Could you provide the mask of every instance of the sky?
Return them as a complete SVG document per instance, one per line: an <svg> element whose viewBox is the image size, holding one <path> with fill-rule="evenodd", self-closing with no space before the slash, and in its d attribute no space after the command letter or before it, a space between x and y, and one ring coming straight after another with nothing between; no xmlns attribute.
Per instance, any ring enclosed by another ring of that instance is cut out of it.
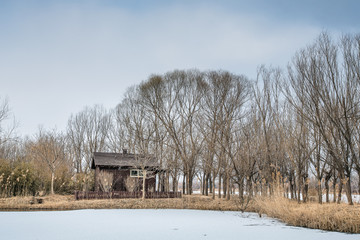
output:
<svg viewBox="0 0 360 240"><path fill-rule="evenodd" d="M360 0L304 0L300 1L284 0L218 0L185 0L181 1L161 0L148 1L82 0L0 0L0 100L8 99L12 116L5 125L11 123L14 117L17 124L17 133L22 136L36 134L40 126L49 129L66 130L67 121L71 114L76 114L88 106L99 104L108 109L114 108L122 99L128 87L139 84L153 74L161 74L177 69L226 70L236 74L243 74L254 80L256 71L261 64L285 68L296 51L311 43L324 30L336 36L347 33L359 33L360 27Z"/></svg>

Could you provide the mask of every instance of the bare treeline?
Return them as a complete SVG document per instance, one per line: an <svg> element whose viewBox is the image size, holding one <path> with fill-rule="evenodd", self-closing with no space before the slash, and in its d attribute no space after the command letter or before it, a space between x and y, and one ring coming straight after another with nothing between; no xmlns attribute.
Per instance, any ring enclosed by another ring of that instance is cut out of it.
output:
<svg viewBox="0 0 360 240"><path fill-rule="evenodd" d="M1 145L3 162L10 163L7 172L0 166L0 183L8 188L0 194L15 195L19 192L7 180L15 170L17 162L24 162L35 169L39 166L47 167L53 175L35 180L32 192L42 191L69 192L75 189L91 189L93 180L90 169L91 153L97 151L121 152L124 148L133 153L151 154L158 160L165 171L157 183L157 189L176 192L181 185L185 194L193 193L194 181L200 182L201 194L223 197L229 199L231 194L238 190L240 198L257 194L268 195L280 190L290 198L305 201L309 201L309 188L316 188L320 204L325 193L326 201L330 201L330 193L334 193L333 201L340 201L342 192L346 192L347 200L352 205L352 193L359 190L360 183L352 184L360 174L360 131L359 127L360 113L360 35L345 35L336 41L327 33L321 33L314 43L297 52L285 70L260 66L255 80L225 71L177 70L160 75L153 75L139 85L128 89L123 100L116 108L109 111L100 106L89 107L69 117L67 132L42 131L33 139L24 139L21 143L15 142L17 153L10 157L4 153L15 150L10 144ZM43 152L43 144L51 148L57 148L61 153L54 151ZM3 111L7 112L7 104L3 104ZM53 155L43 159L44 153ZM61 174L63 182L56 182Z"/></svg>

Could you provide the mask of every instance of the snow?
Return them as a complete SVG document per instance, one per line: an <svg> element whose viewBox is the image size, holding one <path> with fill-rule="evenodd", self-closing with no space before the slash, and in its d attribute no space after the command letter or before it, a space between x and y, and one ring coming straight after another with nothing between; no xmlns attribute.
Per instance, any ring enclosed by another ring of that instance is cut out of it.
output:
<svg viewBox="0 0 360 240"><path fill-rule="evenodd" d="M353 203L359 203L360 205L360 194L353 193L352 196ZM343 203L348 203L346 194L342 194L341 201ZM199 190L195 190L194 189L193 194L201 194L201 191ZM329 194L329 199L331 203L333 200L333 194ZM323 194L322 197L324 203L326 200L326 194ZM291 198L291 194L289 192L288 194L288 198ZM218 190L216 188L215 192L217 196L218 193ZM235 191L235 195L238 195L238 191ZM300 194L300 198L302 201L302 194ZM317 202L317 196L315 196L316 200ZM213 193L209 193L210 196ZM258 195L261 195L261 193L258 193ZM248 193L244 192L245 195ZM220 192L223 194L223 191Z"/></svg>
<svg viewBox="0 0 360 240"><path fill-rule="evenodd" d="M352 194L352 197L353 203L360 203L360 195L356 194ZM341 198L341 202L346 203L348 203L346 194L342 194ZM330 202L332 202L334 198L333 194L329 194L329 198ZM323 194L323 198L322 199L324 203L326 200L326 194Z"/></svg>
<svg viewBox="0 0 360 240"><path fill-rule="evenodd" d="M308 229L288 226L276 220L264 217L260 218L256 213L248 213L190 210L171 210L167 209L155 210L144 210L118 209L114 210L86 210L64 211L32 212L0 212L0 239L24 240L22 239L33 240L80 239L92 240L99 239L111 240L116 239L158 239L184 239L188 240L195 239L215 239L219 240L234 239L240 239L295 240L299 239L334 240L360 239L360 234L348 234Z"/></svg>

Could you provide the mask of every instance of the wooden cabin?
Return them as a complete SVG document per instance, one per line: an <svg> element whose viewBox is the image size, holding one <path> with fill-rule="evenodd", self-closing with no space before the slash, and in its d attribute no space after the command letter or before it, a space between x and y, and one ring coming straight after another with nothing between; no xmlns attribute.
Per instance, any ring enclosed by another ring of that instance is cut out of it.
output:
<svg viewBox="0 0 360 240"><path fill-rule="evenodd" d="M156 188L156 179L157 175L160 171L160 166L154 157L147 157L143 155L133 154L128 153L125 149L122 153L116 153L94 152L92 157L91 168L95 170L95 191L101 191L105 192L114 191L123 191L134 192L142 190L144 173L146 174L145 183L145 188L146 192L155 192Z"/></svg>

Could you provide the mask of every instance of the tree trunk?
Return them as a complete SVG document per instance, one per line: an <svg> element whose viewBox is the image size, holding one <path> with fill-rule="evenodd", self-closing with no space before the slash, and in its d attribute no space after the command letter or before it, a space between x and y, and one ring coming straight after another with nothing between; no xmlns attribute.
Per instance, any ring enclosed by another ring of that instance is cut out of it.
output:
<svg viewBox="0 0 360 240"><path fill-rule="evenodd" d="M360 171L358 171L358 194L360 194Z"/></svg>
<svg viewBox="0 0 360 240"><path fill-rule="evenodd" d="M307 176L304 177L304 181L303 196L303 201L305 204L308 200L308 181Z"/></svg>
<svg viewBox="0 0 360 240"><path fill-rule="evenodd" d="M297 200L299 204L301 201L301 188L302 188L301 184L302 186L301 181L301 176L302 175L298 174L298 179L297 177L298 181L297 186L298 187L297 192L298 198Z"/></svg>
<svg viewBox="0 0 360 240"><path fill-rule="evenodd" d="M205 171L201 182L201 194L204 195L205 195L206 183L206 174Z"/></svg>
<svg viewBox="0 0 360 240"><path fill-rule="evenodd" d="M174 179L173 177L173 184L172 189L173 187L173 192L177 192L178 190L178 184L176 176L175 177Z"/></svg>
<svg viewBox="0 0 360 240"><path fill-rule="evenodd" d="M250 176L248 181L247 179L248 193L249 197L251 198L253 195L253 186Z"/></svg>
<svg viewBox="0 0 360 240"><path fill-rule="evenodd" d="M184 173L183 178L183 183L182 187L183 191L183 194L185 194L186 184L186 173Z"/></svg>
<svg viewBox="0 0 360 240"><path fill-rule="evenodd" d="M218 187L218 197L220 200L222 195L221 192L221 182L222 176L223 175L219 174Z"/></svg>
<svg viewBox="0 0 360 240"><path fill-rule="evenodd" d="M349 176L346 181L345 186L345 190L348 202L349 205L353 205L351 189L351 180L350 176Z"/></svg>
<svg viewBox="0 0 360 240"><path fill-rule="evenodd" d="M227 190L227 175L226 173L223 177L223 185L222 183L223 187L223 198L226 198Z"/></svg>
<svg viewBox="0 0 360 240"><path fill-rule="evenodd" d="M244 183L245 182L241 181L238 183L239 191L239 198L242 202L244 199Z"/></svg>
<svg viewBox="0 0 360 240"><path fill-rule="evenodd" d="M258 185L255 181L254 183L254 196L257 196L258 194Z"/></svg>
<svg viewBox="0 0 360 240"><path fill-rule="evenodd" d="M158 175L157 188L160 193L161 190L161 178L163 173L161 171Z"/></svg>
<svg viewBox="0 0 360 240"><path fill-rule="evenodd" d="M55 174L53 170L51 173L51 195L54 195L54 181L55 175L54 177Z"/></svg>
<svg viewBox="0 0 360 240"><path fill-rule="evenodd" d="M290 198L293 199L294 199L294 188L293 179L293 175L291 171L289 177L289 181L290 187L289 185L290 191L290 196L291 194Z"/></svg>
<svg viewBox="0 0 360 240"><path fill-rule="evenodd" d="M333 181L333 202L336 203L337 201L336 188L337 176L335 168L334 167L333 176L334 180Z"/></svg>
<svg viewBox="0 0 360 240"><path fill-rule="evenodd" d="M243 182L239 182L238 184L239 190L239 198L242 203L244 199L244 194L243 196L244 191L244 187Z"/></svg>
<svg viewBox="0 0 360 240"><path fill-rule="evenodd" d="M187 194L191 195L192 193L192 181L193 179L191 175L190 174L190 170L187 175L188 176L187 179L187 189L186 187L187 191Z"/></svg>
<svg viewBox="0 0 360 240"><path fill-rule="evenodd" d="M358 194L360 194L360 168L357 169L358 179Z"/></svg>
<svg viewBox="0 0 360 240"><path fill-rule="evenodd" d="M330 189L328 181L330 181L325 179L325 183L326 195L326 202L329 203L330 202L329 197L329 195Z"/></svg>
<svg viewBox="0 0 360 240"><path fill-rule="evenodd" d="M336 203L337 202L336 187L336 183L335 179L332 186L333 188L333 203Z"/></svg>
<svg viewBox="0 0 360 240"><path fill-rule="evenodd" d="M165 190L165 185L166 177L164 171L162 174L161 182L160 186L161 184L161 190L159 191L164 192Z"/></svg>
<svg viewBox="0 0 360 240"><path fill-rule="evenodd" d="M226 200L230 200L230 176L231 175L227 174L227 188L226 186L227 190Z"/></svg>
<svg viewBox="0 0 360 240"><path fill-rule="evenodd" d="M318 179L317 189L318 197L318 203L321 204L322 204L322 194L321 181L322 180Z"/></svg>
<svg viewBox="0 0 360 240"><path fill-rule="evenodd" d="M213 174L212 179L212 198L214 201L216 193L215 190L215 181L216 177L215 174Z"/></svg>
<svg viewBox="0 0 360 240"><path fill-rule="evenodd" d="M303 197L303 201L305 204L308 200L308 184L306 183L304 184Z"/></svg>
<svg viewBox="0 0 360 240"><path fill-rule="evenodd" d="M342 189L343 185L341 180L340 178L339 185L338 194L337 203L340 204L341 202ZM334 197L336 194L336 192L334 192Z"/></svg>
<svg viewBox="0 0 360 240"><path fill-rule="evenodd" d="M209 193L208 189L209 191L208 187L209 189L209 174L206 174L205 181L205 187L204 185L205 191L205 195L208 196L208 191Z"/></svg>
<svg viewBox="0 0 360 240"><path fill-rule="evenodd" d="M168 192L170 191L170 174L168 170L166 170L165 186L165 191Z"/></svg>
<svg viewBox="0 0 360 240"><path fill-rule="evenodd" d="M146 184L146 170L143 170L143 179L142 183L143 181L142 186L142 192L143 190L142 194L142 198L144 201L145 197L146 189L145 190Z"/></svg>

